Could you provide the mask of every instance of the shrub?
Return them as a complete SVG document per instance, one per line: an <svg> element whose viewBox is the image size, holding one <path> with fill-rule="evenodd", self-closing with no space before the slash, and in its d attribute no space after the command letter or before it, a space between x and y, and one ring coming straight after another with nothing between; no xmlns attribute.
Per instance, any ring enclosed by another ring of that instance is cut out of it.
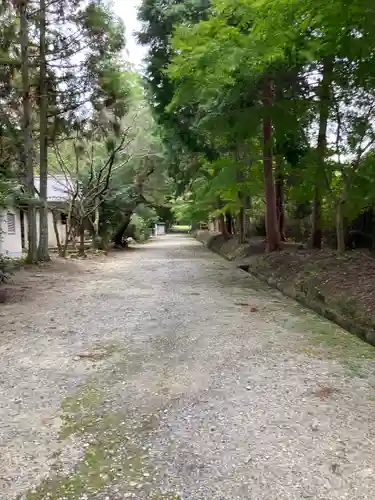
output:
<svg viewBox="0 0 375 500"><path fill-rule="evenodd" d="M134 214L131 221L134 228L134 235L130 235L137 241L144 241L148 239L152 234L152 230L150 226L150 220L143 217L137 214Z"/></svg>
<svg viewBox="0 0 375 500"><path fill-rule="evenodd" d="M15 264L12 259L9 258L5 256L0 256L0 284L8 281L13 273L14 273L15 268Z"/></svg>

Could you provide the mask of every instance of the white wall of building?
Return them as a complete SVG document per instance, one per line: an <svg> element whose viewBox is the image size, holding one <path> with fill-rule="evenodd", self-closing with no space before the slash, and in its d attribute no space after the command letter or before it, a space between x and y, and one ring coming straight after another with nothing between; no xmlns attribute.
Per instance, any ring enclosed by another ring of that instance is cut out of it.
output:
<svg viewBox="0 0 375 500"><path fill-rule="evenodd" d="M51 249L57 247L57 243L53 223L53 217L52 212L49 211L47 220L48 222L48 245ZM60 239L61 244L64 244L66 232L65 225L61 223L61 219L59 217L57 224L58 231ZM39 219L39 213L37 213L36 225L37 233L37 242L39 239L39 226L40 228ZM27 227L28 229L27 221L27 217L25 213L24 223L25 229L25 237L27 242Z"/></svg>
<svg viewBox="0 0 375 500"><path fill-rule="evenodd" d="M20 218L20 211L15 208L8 208L8 209L0 211L0 255L16 258L22 257L21 223Z"/></svg>

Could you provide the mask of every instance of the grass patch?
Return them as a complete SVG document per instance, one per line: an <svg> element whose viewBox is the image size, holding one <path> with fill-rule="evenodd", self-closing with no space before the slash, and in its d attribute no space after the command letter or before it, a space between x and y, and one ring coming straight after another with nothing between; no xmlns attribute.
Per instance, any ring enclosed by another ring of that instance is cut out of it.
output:
<svg viewBox="0 0 375 500"><path fill-rule="evenodd" d="M191 227L188 225L174 225L170 228L170 232L183 233L187 233L189 232Z"/></svg>

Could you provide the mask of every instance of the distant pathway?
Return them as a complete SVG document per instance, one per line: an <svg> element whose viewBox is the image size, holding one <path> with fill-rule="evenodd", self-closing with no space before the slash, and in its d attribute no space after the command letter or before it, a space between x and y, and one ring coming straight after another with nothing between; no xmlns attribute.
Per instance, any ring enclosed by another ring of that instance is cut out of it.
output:
<svg viewBox="0 0 375 500"><path fill-rule="evenodd" d="M0 307L0 500L122 500L126 498L158 500L336 500L373 500L375 496L375 351L333 325L313 315L215 255L187 236L163 236L150 243L95 263L77 261L75 271L43 276L43 270L33 276L36 298Z"/></svg>

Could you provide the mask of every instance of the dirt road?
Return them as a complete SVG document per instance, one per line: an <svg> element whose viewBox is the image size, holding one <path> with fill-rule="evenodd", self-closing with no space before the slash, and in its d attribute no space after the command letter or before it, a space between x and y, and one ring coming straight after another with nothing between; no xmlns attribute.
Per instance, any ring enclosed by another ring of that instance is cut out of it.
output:
<svg viewBox="0 0 375 500"><path fill-rule="evenodd" d="M134 250L95 262L68 263L55 272L29 271L25 298L0 306L0 500L121 500L125 498L160 500L256 500L339 499L362 500L375 498L375 350L264 286L186 236L166 236Z"/></svg>

